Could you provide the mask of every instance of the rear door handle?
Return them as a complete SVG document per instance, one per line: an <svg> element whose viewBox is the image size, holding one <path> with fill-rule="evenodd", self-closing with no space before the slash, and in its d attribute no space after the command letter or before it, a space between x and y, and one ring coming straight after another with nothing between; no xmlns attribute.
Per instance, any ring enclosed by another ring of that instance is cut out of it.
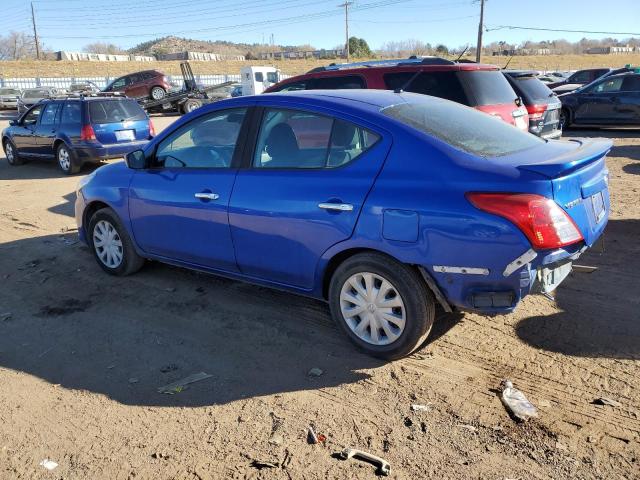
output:
<svg viewBox="0 0 640 480"><path fill-rule="evenodd" d="M349 204L341 203L321 203L317 206L322 209L338 211L352 211L353 209L353 205Z"/></svg>
<svg viewBox="0 0 640 480"><path fill-rule="evenodd" d="M219 195L215 193L201 192L197 193L194 194L195 198L209 200L217 200L219 197Z"/></svg>

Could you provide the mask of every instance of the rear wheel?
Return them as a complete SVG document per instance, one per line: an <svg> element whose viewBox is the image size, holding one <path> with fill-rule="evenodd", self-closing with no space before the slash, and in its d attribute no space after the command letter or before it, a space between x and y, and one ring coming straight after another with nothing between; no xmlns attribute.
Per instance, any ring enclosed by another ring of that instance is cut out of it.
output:
<svg viewBox="0 0 640 480"><path fill-rule="evenodd" d="M136 272L144 265L144 259L138 255L128 234L115 212L109 208L104 208L97 211L91 218L87 232L91 248L98 263L103 270L110 274L118 276L126 276Z"/></svg>
<svg viewBox="0 0 640 480"><path fill-rule="evenodd" d="M562 108L560 114L560 128L563 130L569 127L571 119L570 115L570 111L566 108Z"/></svg>
<svg viewBox="0 0 640 480"><path fill-rule="evenodd" d="M9 165L14 166L24 163L19 155L17 150L14 145L11 141L7 139L4 143L4 149L6 158Z"/></svg>
<svg viewBox="0 0 640 480"><path fill-rule="evenodd" d="M340 265L332 277L329 293L330 306L333 318L353 342L361 349L371 355L390 360L398 359L410 354L424 342L432 327L435 315L435 302L432 294L415 270L386 256L375 253L364 253L353 256Z"/></svg>
<svg viewBox="0 0 640 480"><path fill-rule="evenodd" d="M201 102L197 100L192 99L188 99L182 106L182 110L184 114L191 112L195 110L201 106Z"/></svg>
<svg viewBox="0 0 640 480"><path fill-rule="evenodd" d="M151 89L150 93L150 97L154 100L160 100L162 99L166 96L166 92L162 87L156 86Z"/></svg>
<svg viewBox="0 0 640 480"><path fill-rule="evenodd" d="M72 151L64 144L60 144L56 151L56 159L59 167L64 174L70 175L78 173L80 169L80 166L75 158Z"/></svg>

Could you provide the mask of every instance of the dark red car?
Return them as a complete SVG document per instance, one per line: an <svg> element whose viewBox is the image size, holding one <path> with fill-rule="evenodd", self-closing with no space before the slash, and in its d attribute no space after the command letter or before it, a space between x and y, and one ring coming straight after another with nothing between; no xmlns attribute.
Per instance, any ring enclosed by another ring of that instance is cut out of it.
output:
<svg viewBox="0 0 640 480"><path fill-rule="evenodd" d="M103 92L123 92L127 97L134 98L150 98L155 100L159 100L165 97L168 91L173 88L168 79L162 72L154 70L148 70L130 74L117 78L104 88Z"/></svg>
<svg viewBox="0 0 640 480"><path fill-rule="evenodd" d="M305 74L289 78L267 89L264 93L298 90L333 89L376 89L401 90L439 97L461 103L498 117L524 131L528 130L529 122L528 113L511 86L497 66L471 63L459 63L436 57L427 57L388 61L379 61L332 65L315 69Z"/></svg>

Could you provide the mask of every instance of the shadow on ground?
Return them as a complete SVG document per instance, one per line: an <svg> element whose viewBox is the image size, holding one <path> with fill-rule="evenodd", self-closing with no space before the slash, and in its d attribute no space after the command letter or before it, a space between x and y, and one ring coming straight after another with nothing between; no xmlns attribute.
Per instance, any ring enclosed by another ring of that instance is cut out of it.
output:
<svg viewBox="0 0 640 480"><path fill-rule="evenodd" d="M65 177L65 175L59 168L54 160L47 160L33 159L25 160L23 164L15 166L8 165L0 146L0 151L3 155L0 159L0 180L20 180L43 179L52 179ZM100 166L105 165L104 162L99 164L84 164L80 172L76 175L78 179L85 175L90 173Z"/></svg>
<svg viewBox="0 0 640 480"><path fill-rule="evenodd" d="M523 341L537 348L574 356L628 359L640 359L640 270L640 220L611 220L606 231L606 251L598 254L596 247L584 255L575 263L599 267L594 273L573 273L559 288L556 294L556 303L563 311L553 315L536 316L523 319L516 325L516 333Z"/></svg>

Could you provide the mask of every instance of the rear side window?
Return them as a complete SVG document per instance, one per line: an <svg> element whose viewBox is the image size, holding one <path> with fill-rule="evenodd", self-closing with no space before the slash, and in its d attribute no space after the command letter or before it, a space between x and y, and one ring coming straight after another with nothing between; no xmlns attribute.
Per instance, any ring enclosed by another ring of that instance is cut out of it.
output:
<svg viewBox="0 0 640 480"><path fill-rule="evenodd" d="M89 112L91 123L117 123L125 121L137 121L146 119L146 114L136 102L127 100L111 100L107 101L93 101L89 102Z"/></svg>
<svg viewBox="0 0 640 480"><path fill-rule="evenodd" d="M545 142L540 138L520 130L490 115L453 103L435 99L424 101L414 97L409 102L388 107L382 110L384 114L428 135L435 137L456 148L477 155L487 157L493 157L505 155L537 146Z"/></svg>
<svg viewBox="0 0 640 480"><path fill-rule="evenodd" d="M46 106L42 114L40 121L40 125L54 125L55 123L56 115L60 104L56 103L50 103L46 105Z"/></svg>
<svg viewBox="0 0 640 480"><path fill-rule="evenodd" d="M365 83L362 77L355 75L347 75L343 76L322 77L314 79L311 83L311 89L360 89L365 88Z"/></svg>
<svg viewBox="0 0 640 480"><path fill-rule="evenodd" d="M624 77L624 81L622 87L622 91L629 91L640 92L640 75L629 75Z"/></svg>
<svg viewBox="0 0 640 480"><path fill-rule="evenodd" d="M552 91L542 82L537 78L533 76L524 76L522 77L511 77L516 87L524 98L526 100L532 101L541 100L549 98L553 95Z"/></svg>
<svg viewBox="0 0 640 480"><path fill-rule="evenodd" d="M81 106L79 102L68 102L64 104L62 112L61 123L66 124L79 124L81 121Z"/></svg>
<svg viewBox="0 0 640 480"><path fill-rule="evenodd" d="M590 71L578 71L570 76L568 80L568 83L585 83L590 81L591 79ZM597 73L593 78L597 78L598 77Z"/></svg>
<svg viewBox="0 0 640 480"><path fill-rule="evenodd" d="M456 73L461 81L466 92L467 96L470 100L469 106L478 106L504 104L513 104L517 96L509 83L501 71L483 71L460 71Z"/></svg>
<svg viewBox="0 0 640 480"><path fill-rule="evenodd" d="M333 168L344 165L352 161L374 145L379 138L378 135L349 122L309 112L283 109L267 109L264 113L253 164L256 168L292 168L296 169L315 168Z"/></svg>
<svg viewBox="0 0 640 480"><path fill-rule="evenodd" d="M400 72L385 74L383 77L387 88L393 90L404 89L409 92L417 93L425 95L430 95L465 104L469 103L466 97L462 86L455 72L425 72L419 73L416 77L416 72Z"/></svg>

